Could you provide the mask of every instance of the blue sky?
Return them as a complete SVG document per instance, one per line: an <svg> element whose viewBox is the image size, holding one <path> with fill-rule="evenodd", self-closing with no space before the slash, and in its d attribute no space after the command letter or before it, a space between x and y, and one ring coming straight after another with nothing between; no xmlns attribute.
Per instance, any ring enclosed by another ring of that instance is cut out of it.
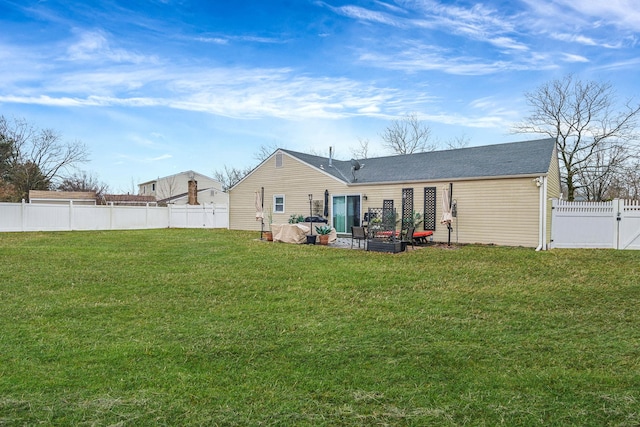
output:
<svg viewBox="0 0 640 427"><path fill-rule="evenodd" d="M242 168L257 165L254 155L262 145L328 155L329 145L334 147L337 158L348 159L361 140L370 140L370 155L385 155L379 136L392 119L414 112L431 127L433 138L440 141L463 137L475 146L531 138L508 133L510 125L526 116L528 109L523 94L552 79L571 73L584 80L610 81L622 101L640 96L638 70L639 66L640 8L631 0L500 0L478 1L394 0L381 1L303 0L130 0L38 0L0 0L0 113L7 118L22 118L39 127L56 129L68 141L83 141L89 148L92 161L80 167L91 172L117 192L131 191L137 183L191 169L209 176L226 166Z"/></svg>

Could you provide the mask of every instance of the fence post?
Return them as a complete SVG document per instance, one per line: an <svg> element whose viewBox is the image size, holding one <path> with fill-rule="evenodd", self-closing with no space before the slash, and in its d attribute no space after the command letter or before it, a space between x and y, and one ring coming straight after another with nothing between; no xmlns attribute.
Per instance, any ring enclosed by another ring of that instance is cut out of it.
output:
<svg viewBox="0 0 640 427"><path fill-rule="evenodd" d="M112 230L113 228L113 217L114 203L112 202L108 202L109 204L109 230Z"/></svg>
<svg viewBox="0 0 640 427"><path fill-rule="evenodd" d="M622 210L623 206L621 206L621 199L612 199L612 208L613 206L612 212L614 224L613 227L613 249L620 249L620 222L622 219Z"/></svg>
<svg viewBox="0 0 640 427"><path fill-rule="evenodd" d="M26 211L27 207L26 206L25 199L22 199L21 214L21 227L22 231L25 231L26 229Z"/></svg>
<svg viewBox="0 0 640 427"><path fill-rule="evenodd" d="M74 216L74 211L73 200L70 200L69 203L69 230L71 231L73 230Z"/></svg>

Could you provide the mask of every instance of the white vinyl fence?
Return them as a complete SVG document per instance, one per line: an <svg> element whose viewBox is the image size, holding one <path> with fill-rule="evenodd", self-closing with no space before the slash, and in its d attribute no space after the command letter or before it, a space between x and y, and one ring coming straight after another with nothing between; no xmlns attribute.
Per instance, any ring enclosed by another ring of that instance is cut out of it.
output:
<svg viewBox="0 0 640 427"><path fill-rule="evenodd" d="M166 228L228 228L228 209L226 205L217 205L205 204L196 206L180 205L170 205L166 207L148 206L94 206L67 204L0 203L0 232L23 231L59 231L82 230L112 230Z"/></svg>
<svg viewBox="0 0 640 427"><path fill-rule="evenodd" d="M640 201L616 199L609 202L570 202L554 199L552 203L552 225L551 248L591 248L640 249Z"/></svg>

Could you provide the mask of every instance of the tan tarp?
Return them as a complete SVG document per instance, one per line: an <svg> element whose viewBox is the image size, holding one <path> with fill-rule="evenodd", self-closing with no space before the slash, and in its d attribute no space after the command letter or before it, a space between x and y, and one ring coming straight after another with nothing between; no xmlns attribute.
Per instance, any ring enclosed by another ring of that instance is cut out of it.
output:
<svg viewBox="0 0 640 427"><path fill-rule="evenodd" d="M299 224L272 224L271 229L272 229L273 237L274 242L295 243L306 243L306 236L309 232L309 227Z"/></svg>
<svg viewBox="0 0 640 427"><path fill-rule="evenodd" d="M275 242L294 243L299 244L306 243L306 237L309 233L310 228L308 224L296 223L298 224L272 224L271 227L273 235L273 239ZM337 234L334 228L329 235L329 243L334 242L337 238ZM313 235L317 235L314 225Z"/></svg>

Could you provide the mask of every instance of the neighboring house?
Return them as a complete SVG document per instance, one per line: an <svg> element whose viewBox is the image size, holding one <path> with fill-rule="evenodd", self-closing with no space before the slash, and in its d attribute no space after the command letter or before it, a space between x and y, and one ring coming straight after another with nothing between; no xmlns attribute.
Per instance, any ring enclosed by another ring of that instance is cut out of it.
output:
<svg viewBox="0 0 640 427"><path fill-rule="evenodd" d="M53 191L29 190L29 203L36 204L70 204L72 203L76 205L96 205L96 193L92 191L88 192L83 192Z"/></svg>
<svg viewBox="0 0 640 427"><path fill-rule="evenodd" d="M264 189L264 212L265 224L271 210L274 223L286 223L291 214L310 215L309 194L313 195L312 207L319 205L338 233L350 234L350 226L362 224L369 208L395 208L400 218L409 217L414 210L424 215L425 220L418 230L433 230L434 241L491 244L546 248L550 238L551 198L560 197L560 179L558 159L553 138L413 154L344 161L286 150L280 148L229 190L230 229L260 230L262 224L256 220L255 195ZM457 210L452 232L441 222L443 189L451 189L451 199Z"/></svg>
<svg viewBox="0 0 640 427"><path fill-rule="evenodd" d="M223 192L221 183L214 179L193 171L187 171L139 184L139 195L146 196L153 196L161 204L221 204L228 205L228 194Z"/></svg>

